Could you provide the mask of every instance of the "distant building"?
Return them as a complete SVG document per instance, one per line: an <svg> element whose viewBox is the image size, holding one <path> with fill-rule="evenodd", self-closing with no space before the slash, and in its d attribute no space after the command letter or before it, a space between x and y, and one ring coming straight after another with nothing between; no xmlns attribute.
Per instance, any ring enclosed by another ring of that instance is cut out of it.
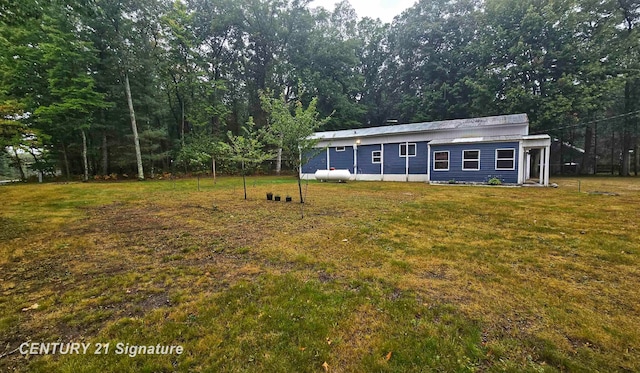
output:
<svg viewBox="0 0 640 373"><path fill-rule="evenodd" d="M497 177L504 183L514 184L535 183L547 186L549 182L549 153L551 141L549 135L529 135L529 122L526 113L480 118L396 125L368 128L313 133L312 137L320 140L317 146L319 153L301 168L302 179L313 179L316 170L350 170L352 180L414 181L429 182L458 182L481 183Z"/></svg>

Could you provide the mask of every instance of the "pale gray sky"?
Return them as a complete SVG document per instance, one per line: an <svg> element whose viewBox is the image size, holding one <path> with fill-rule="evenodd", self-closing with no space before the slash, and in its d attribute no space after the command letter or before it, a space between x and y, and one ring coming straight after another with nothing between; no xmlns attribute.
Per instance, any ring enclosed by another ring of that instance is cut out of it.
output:
<svg viewBox="0 0 640 373"><path fill-rule="evenodd" d="M402 13L406 9L412 6L417 0L349 0L349 1L359 17L380 18L383 22L390 23L394 17ZM317 7L321 6L332 12L336 3L341 2L338 0L315 0L311 2L310 7Z"/></svg>

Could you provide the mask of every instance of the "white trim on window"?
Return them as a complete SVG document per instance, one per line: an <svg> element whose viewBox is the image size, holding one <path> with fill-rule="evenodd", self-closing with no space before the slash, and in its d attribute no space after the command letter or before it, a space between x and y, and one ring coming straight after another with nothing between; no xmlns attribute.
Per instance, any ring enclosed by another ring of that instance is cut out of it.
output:
<svg viewBox="0 0 640 373"><path fill-rule="evenodd" d="M480 150L478 149L466 149L468 150L463 150L462 159L462 170L465 171L476 171L480 170ZM475 158L467 158L468 156L468 152L470 153L473 152L477 153ZM477 163L476 167L468 167L467 163Z"/></svg>
<svg viewBox="0 0 640 373"><path fill-rule="evenodd" d="M407 157L403 153L403 147L407 146L408 144L409 153L408 157L416 157L417 151L417 147L416 143L403 143L399 144L399 156L403 158ZM413 151L410 150L414 149L413 150Z"/></svg>
<svg viewBox="0 0 640 373"><path fill-rule="evenodd" d="M433 154L433 170L436 171L449 171L450 167L450 152L448 151L434 151ZM438 154L446 154L446 159L438 159ZM437 165L440 164L440 167L441 166L446 163L446 168L438 168Z"/></svg>
<svg viewBox="0 0 640 373"><path fill-rule="evenodd" d="M515 162L516 154L515 148L502 148L500 149L496 149L495 154L495 170L515 170L515 169L516 160ZM499 157L499 152L501 152L502 151L508 151L512 152L511 156L509 157ZM502 162L507 162L505 161L510 161L511 163L511 167L498 167L499 163Z"/></svg>
<svg viewBox="0 0 640 373"><path fill-rule="evenodd" d="M380 150L376 150L372 151L372 164L382 164L382 151Z"/></svg>
<svg viewBox="0 0 640 373"><path fill-rule="evenodd" d="M343 152L347 149L346 148L345 146L337 146L336 148L335 146L335 151L338 152Z"/></svg>

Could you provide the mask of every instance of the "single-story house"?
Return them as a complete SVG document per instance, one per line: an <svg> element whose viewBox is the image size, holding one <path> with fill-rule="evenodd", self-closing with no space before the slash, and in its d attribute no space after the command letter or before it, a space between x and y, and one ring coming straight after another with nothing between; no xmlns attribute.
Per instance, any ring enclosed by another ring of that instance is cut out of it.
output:
<svg viewBox="0 0 640 373"><path fill-rule="evenodd" d="M536 183L547 186L549 182L549 163L550 137L546 135L529 135L529 122L526 113L478 118L406 124L313 133L312 138L318 139L317 152L300 170L302 179L313 179L317 170L349 170L351 180L389 181L458 182L483 183L495 177L508 184Z"/></svg>

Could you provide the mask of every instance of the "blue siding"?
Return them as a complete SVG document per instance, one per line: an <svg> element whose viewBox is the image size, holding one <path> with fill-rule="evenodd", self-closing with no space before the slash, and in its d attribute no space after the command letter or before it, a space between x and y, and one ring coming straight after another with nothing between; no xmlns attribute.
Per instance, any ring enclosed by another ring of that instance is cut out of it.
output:
<svg viewBox="0 0 640 373"><path fill-rule="evenodd" d="M485 182L491 177L496 177L507 183L517 183L518 179L519 142L512 142L506 143L502 142L500 143L453 144L437 145L431 146L431 163L429 167L431 172L430 179L433 181L446 181L453 180L467 182ZM496 170L495 165L496 149L515 149L515 170ZM462 170L463 150L480 150L480 170L466 171ZM449 151L449 171L435 171L433 168L433 153L438 151Z"/></svg>
<svg viewBox="0 0 640 373"><path fill-rule="evenodd" d="M384 144L384 174L406 174L406 162L405 157L400 157L400 143L391 143L387 144ZM409 157L409 174L426 174L428 167L428 153L427 142L409 142L410 144L415 143L416 145L416 156Z"/></svg>
<svg viewBox="0 0 640 373"><path fill-rule="evenodd" d="M357 151L358 165L358 174L380 174L381 168L381 164L372 164L372 152L381 150L381 145L364 145L358 147Z"/></svg>
<svg viewBox="0 0 640 373"><path fill-rule="evenodd" d="M405 158L399 156L399 143L391 143L387 144L384 144L384 174L405 174L406 172Z"/></svg>
<svg viewBox="0 0 640 373"><path fill-rule="evenodd" d="M419 174L426 175L428 168L428 151L427 142L416 142L416 157L409 157L409 174Z"/></svg>
<svg viewBox="0 0 640 373"><path fill-rule="evenodd" d="M313 154L318 153L314 157L309 160L306 164L302 166L302 173L309 173L313 174L318 170L326 170L327 168L326 149L317 149L310 153Z"/></svg>
<svg viewBox="0 0 640 373"><path fill-rule="evenodd" d="M329 147L329 155L330 166L337 170L341 170L348 169L353 175L354 154L352 146L346 146L344 151L337 152L335 147Z"/></svg>

